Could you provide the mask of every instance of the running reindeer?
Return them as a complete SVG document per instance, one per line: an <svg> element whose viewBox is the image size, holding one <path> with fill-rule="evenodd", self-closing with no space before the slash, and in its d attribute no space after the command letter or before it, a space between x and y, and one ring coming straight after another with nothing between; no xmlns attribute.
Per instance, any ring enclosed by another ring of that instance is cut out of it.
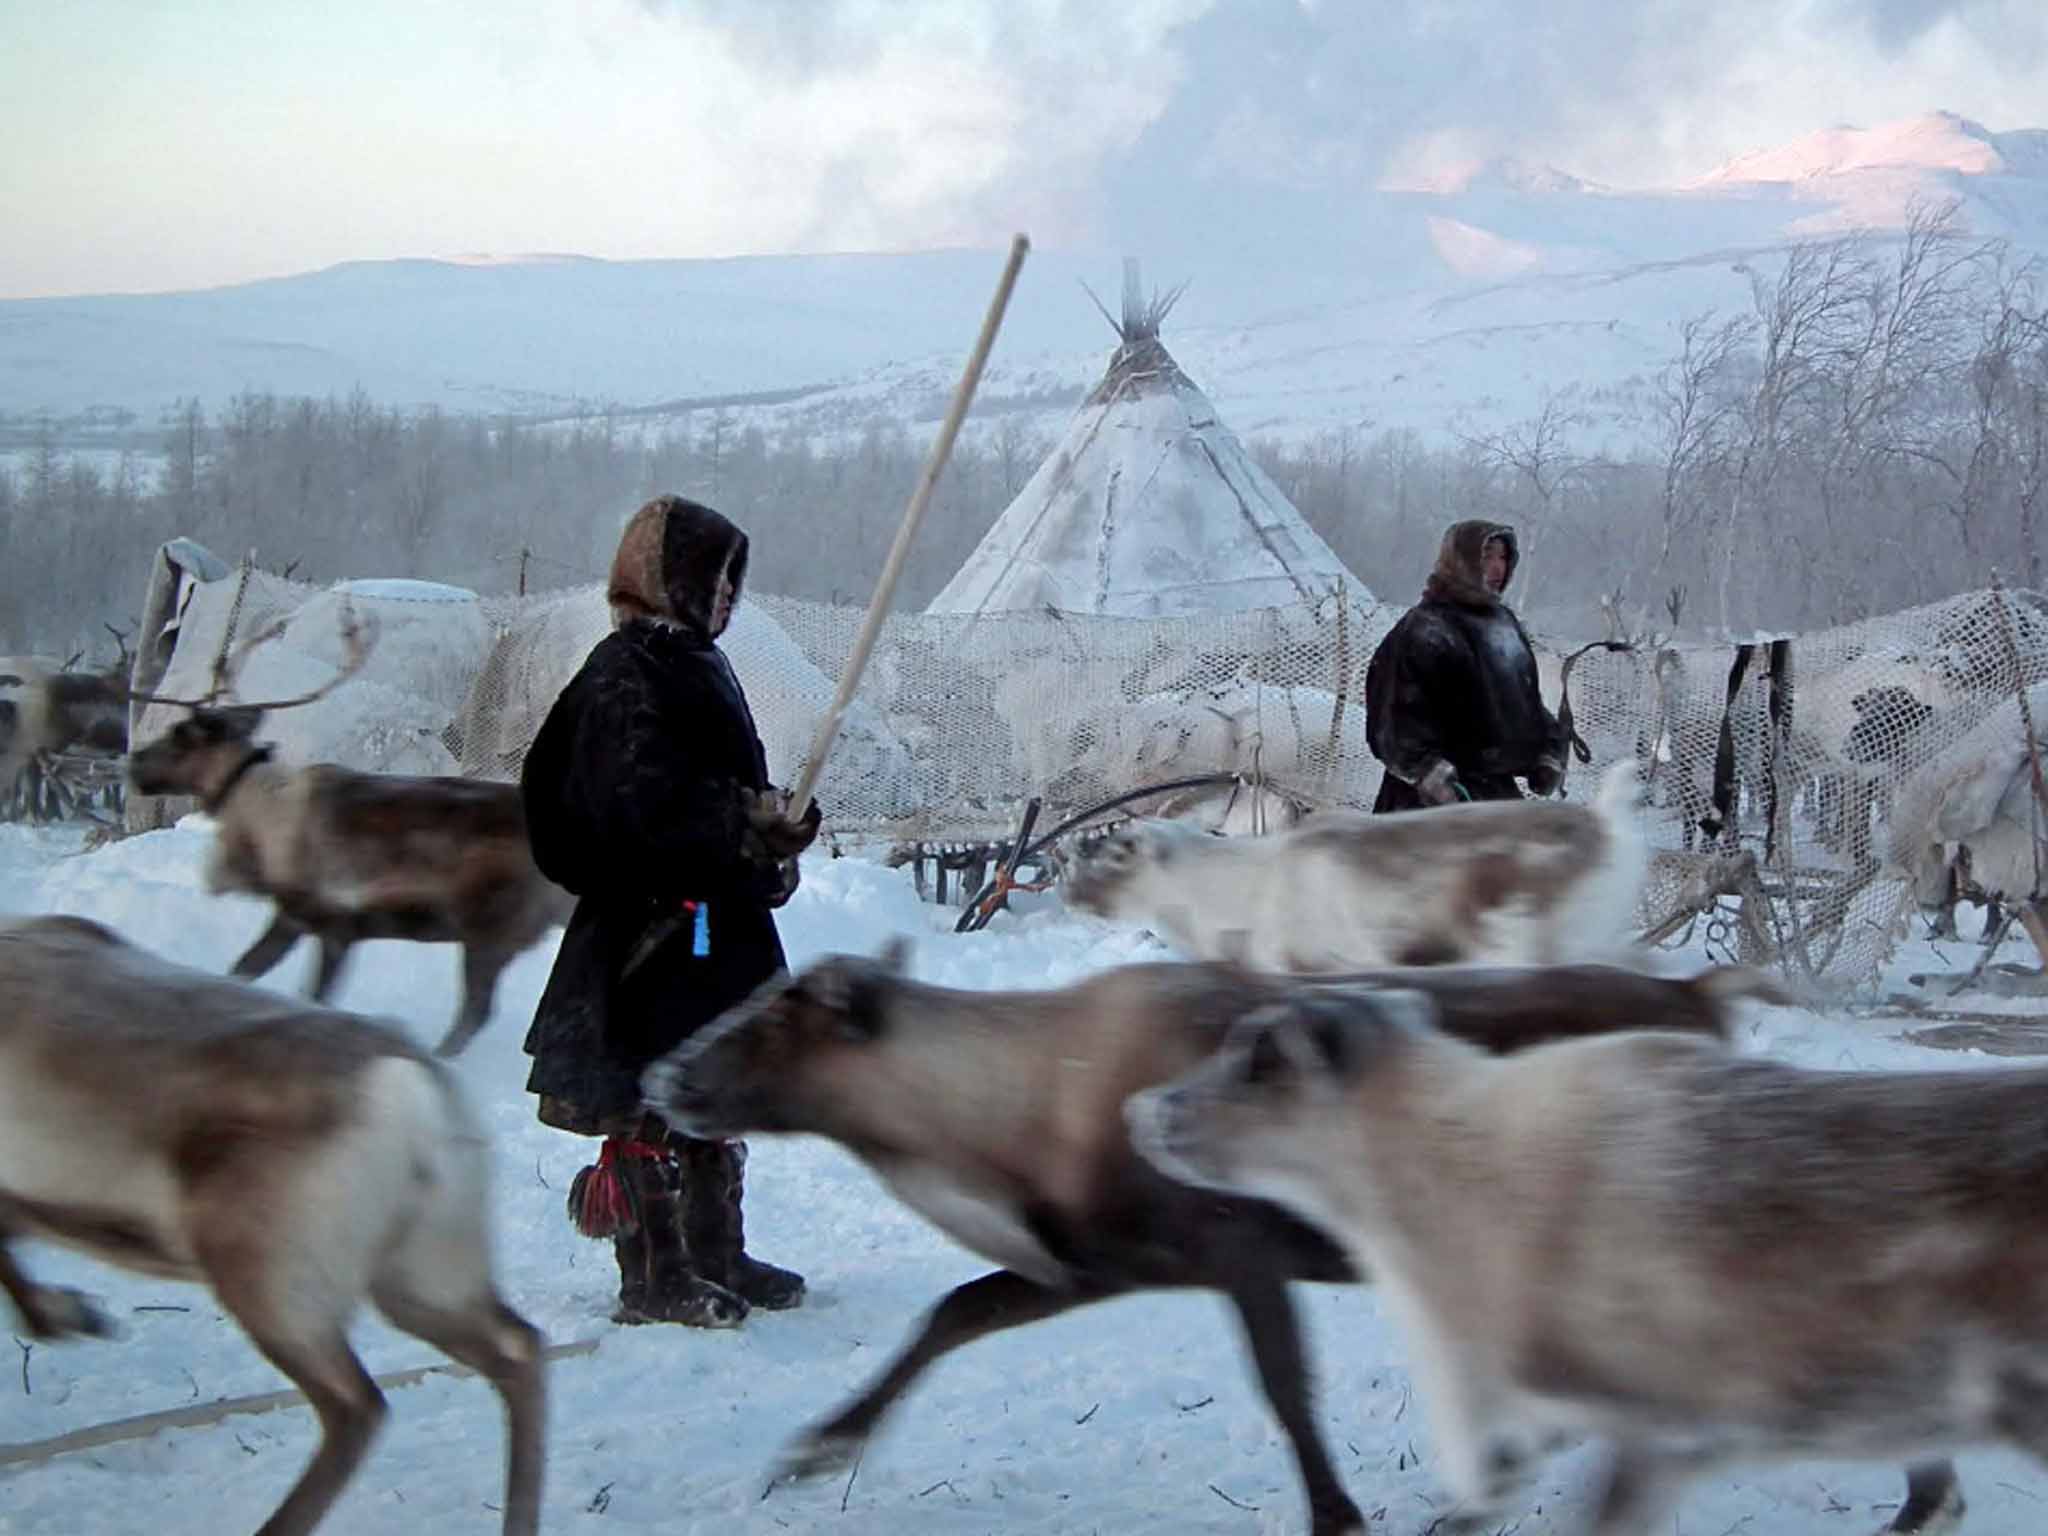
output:
<svg viewBox="0 0 2048 1536"><path fill-rule="evenodd" d="M500 975L509 961L567 920L573 898L542 876L532 861L518 786L446 776L404 776L358 772L332 763L288 767L254 737L265 713L308 705L326 696L362 668L371 641L351 609L343 609L345 660L339 673L307 694L259 703L223 703L249 650L282 631L281 619L217 662L210 691L194 700L135 694L137 699L183 707L190 713L163 736L130 754L129 777L138 794L195 796L218 825L207 889L265 896L276 905L271 923L230 969L235 976L255 978L274 968L303 936L317 939L320 958L310 994L320 1001L330 996L351 946L367 939L455 942L463 948L463 997L437 1054L458 1055L490 1015Z"/></svg>
<svg viewBox="0 0 2048 1536"><path fill-rule="evenodd" d="M498 1391L507 1417L504 1536L532 1536L538 1528L546 1426L543 1339L501 1296L492 1277L488 1145L451 1072L392 1027L178 965L83 917L45 916L0 923L0 1283L31 1339L107 1336L111 1322L79 1292L30 1280L8 1249L15 1238L44 1239L136 1273L204 1284L262 1354L302 1391L321 1422L318 1450L258 1536L305 1536L320 1524L362 1463L386 1411L385 1399L346 1340L351 1318L367 1299L393 1324L476 1370Z"/></svg>
<svg viewBox="0 0 2048 1536"><path fill-rule="evenodd" d="M949 1291L872 1383L802 1439L777 1476L812 1477L845 1467L919 1375L947 1354L977 1339L1140 1290L1201 1288L1223 1293L1235 1308L1267 1399L1293 1450L1314 1536L1362 1536L1368 1521L1342 1487L1316 1425L1301 1330L1287 1290L1291 1281L1346 1283L1366 1278L1325 1235L1263 1200L1220 1199L1162 1176L1134 1151L1121 1116L1125 1097L1205 1060L1241 1013L1297 995L1390 987L1427 994L1442 1011L1445 1031L1483 1052L1505 1054L1540 1042L1656 1025L1726 1040L1739 998L1786 999L1761 973L1722 966L1683 981L1600 965L1527 967L1435 966L1316 978L1273 977L1223 963L1148 962L1116 967L1063 987L978 992L919 983L907 974L907 945L894 939L879 958L839 954L773 980L649 1068L642 1080L649 1107L688 1135L813 1134L838 1142L957 1243L1001 1266Z"/></svg>

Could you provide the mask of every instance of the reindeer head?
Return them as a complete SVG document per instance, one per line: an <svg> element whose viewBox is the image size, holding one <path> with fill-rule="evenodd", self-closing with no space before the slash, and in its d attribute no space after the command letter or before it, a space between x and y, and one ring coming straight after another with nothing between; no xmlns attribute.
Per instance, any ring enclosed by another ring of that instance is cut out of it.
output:
<svg viewBox="0 0 2048 1536"><path fill-rule="evenodd" d="M1062 889L1069 906L1114 920L1138 909L1155 875L1209 835L1181 820L1160 818L1135 820L1095 841L1077 859L1070 873L1063 875Z"/></svg>
<svg viewBox="0 0 2048 1536"><path fill-rule="evenodd" d="M1174 1079L1141 1091L1126 1101L1125 1114L1137 1151L1163 1172L1184 1182L1311 1206L1319 1175L1356 1159L1347 1143L1362 1108L1357 1101L1360 1086L1396 1062L1414 1031L1434 1028L1438 1010L1428 994L1411 988L1305 988L1284 1001L1260 1005L1239 1018L1215 1052Z"/></svg>
<svg viewBox="0 0 2048 1536"><path fill-rule="evenodd" d="M250 703L221 703L233 690L235 675L251 650L284 631L285 620L277 619L216 664L210 691L193 700L123 691L124 701L170 704L186 709L189 713L160 738L128 754L128 777L135 792L147 795L192 795L210 801L262 752L253 737L268 712L314 703L359 671L367 657L371 640L350 606L343 605L342 630L345 652L342 669L320 687L296 697Z"/></svg>
<svg viewBox="0 0 2048 1536"><path fill-rule="evenodd" d="M252 740L266 710L261 706L218 706L194 705L190 713L162 736L128 756L128 776L134 791L147 795L209 795L255 748Z"/></svg>
<svg viewBox="0 0 2048 1536"><path fill-rule="evenodd" d="M857 1092L851 1059L884 1037L887 998L907 965L908 945L901 937L889 941L878 958L841 953L825 957L795 976L781 972L643 1072L642 1088L645 1105L686 1135L715 1138L756 1132L831 1133L844 1120L836 1102Z"/></svg>

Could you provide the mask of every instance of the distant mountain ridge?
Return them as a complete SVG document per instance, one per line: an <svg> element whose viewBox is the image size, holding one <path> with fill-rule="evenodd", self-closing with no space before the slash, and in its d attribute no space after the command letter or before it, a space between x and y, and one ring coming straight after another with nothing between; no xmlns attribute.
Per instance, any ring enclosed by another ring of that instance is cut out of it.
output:
<svg viewBox="0 0 2048 1536"><path fill-rule="evenodd" d="M1170 340L1184 368L1245 436L1404 426L1427 434L1523 419L1564 388L1615 417L1671 354L1684 317L1749 301L1741 263L1767 261L1791 239L1898 226L1912 206L1954 200L1968 229L2048 257L2048 129L1993 131L1955 113L1937 112L1869 128L1835 127L1741 156L1683 187L1620 190L1509 157L1366 191L1331 214L1327 239L1290 241L1290 228L1253 228L1234 246L1195 235L1179 246L1034 250L977 402L984 421L1022 409L1057 431L1115 342L1078 285L1109 283L1127 253L1160 285L1189 282ZM0 301L0 416L11 426L96 416L148 429L182 396L215 410L239 391L342 396L359 387L382 404L546 418L614 406L640 420L717 410L806 434L856 433L875 420L928 423L956 376L1001 262L995 249L613 262L571 253L351 262L300 275L182 293Z"/></svg>

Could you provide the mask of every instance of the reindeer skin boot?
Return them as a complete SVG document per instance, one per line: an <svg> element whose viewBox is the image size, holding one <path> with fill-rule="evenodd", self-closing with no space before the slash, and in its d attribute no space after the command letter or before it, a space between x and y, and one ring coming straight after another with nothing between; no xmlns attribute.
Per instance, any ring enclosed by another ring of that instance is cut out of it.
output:
<svg viewBox="0 0 2048 1536"><path fill-rule="evenodd" d="M673 1149L662 1142L607 1138L597 1166L582 1174L571 1196L571 1212L585 1236L611 1236L621 1277L618 1303L612 1318L623 1325L665 1322L704 1328L738 1327L750 1310L747 1301L693 1271L683 1240L680 1218L680 1182Z"/></svg>
<svg viewBox="0 0 2048 1536"><path fill-rule="evenodd" d="M752 1305L767 1310L785 1310L801 1304L807 1286L802 1275L756 1259L745 1253L742 1208L746 1146L739 1140L702 1140L671 1134L669 1142L677 1148L683 1183L683 1238L697 1273Z"/></svg>

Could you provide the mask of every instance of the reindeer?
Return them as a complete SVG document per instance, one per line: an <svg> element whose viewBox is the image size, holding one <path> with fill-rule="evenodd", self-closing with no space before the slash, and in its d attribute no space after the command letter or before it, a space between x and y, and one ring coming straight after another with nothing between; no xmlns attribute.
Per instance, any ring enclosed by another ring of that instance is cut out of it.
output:
<svg viewBox="0 0 2048 1536"><path fill-rule="evenodd" d="M1243 1013L1217 1052L1176 1079L1134 1093L1126 1113L1138 1151L1161 1172L1230 1197L1274 1199L1376 1272L1413 1360L1465 1529L1490 1529L1538 1454L1585 1433L1611 1437L1617 1453L1595 1529L1603 1536L1651 1532L1688 1481L1731 1462L1763 1457L1902 1458L1908 1493L1887 1532L1946 1531L1964 1511L1953 1453L2000 1442L2048 1460L2048 1071L1819 1071L1732 1052L1696 1036L1649 1030L1489 1056L1442 1027L1445 1014L1422 990L1304 994Z"/></svg>
<svg viewBox="0 0 2048 1536"><path fill-rule="evenodd" d="M503 1532L531 1536L538 1530L545 1425L542 1338L496 1291L490 1262L487 1143L448 1071L392 1027L174 964L81 917L48 916L0 924L0 1282L32 1339L109 1335L110 1322L78 1291L31 1282L7 1249L15 1237L43 1238L135 1272L204 1283L259 1350L304 1393L321 1421L320 1448L258 1536L303 1536L316 1528L358 1468L385 1414L385 1400L346 1340L351 1317L366 1297L397 1327L427 1341L490 1380L506 1407L508 1444Z"/></svg>
<svg viewBox="0 0 2048 1536"><path fill-rule="evenodd" d="M1318 1536L1364 1532L1365 1520L1341 1486L1314 1427L1299 1330L1286 1290L1289 1281L1350 1282L1361 1277L1327 1238L1264 1200L1218 1199L1161 1176L1133 1153L1120 1113L1126 1095L1198 1062L1243 1012L1309 987L1418 987L1441 1004L1453 1030L1487 1050L1508 1051L1535 1041L1655 1022L1724 1036L1735 998L1784 995L1758 973L1727 967L1675 981L1597 965L1538 969L1425 968L1307 981L1260 974L1222 963L1128 964L1061 988L1007 992L958 991L909 980L899 939L878 960L839 954L769 983L645 1072L647 1106L694 1137L773 1132L820 1134L850 1149L908 1203L961 1244L1003 1267L950 1291L873 1385L804 1436L779 1475L817 1477L850 1461L893 1402L935 1361L972 1340L1137 1290L1203 1288L1224 1292L1239 1313L1267 1398L1292 1445Z"/></svg>
<svg viewBox="0 0 2048 1536"><path fill-rule="evenodd" d="M275 903L271 922L230 969L236 977L255 978L274 968L301 938L311 935L320 948L310 996L326 1000L354 943L378 938L457 943L463 948L463 996L437 1053L459 1055L490 1015L500 975L510 960L568 919L574 898L541 875L532 859L517 785L444 777L369 774L326 763L291 768L274 760L272 748L253 739L264 714L317 702L361 668L370 645L351 608L344 611L345 662L337 675L305 695L260 703L222 704L241 657L283 628L280 620L216 665L212 691L193 700L134 695L187 709L186 718L129 758L129 782L142 795L194 795L217 825L207 889L263 895Z"/></svg>
<svg viewBox="0 0 2048 1536"><path fill-rule="evenodd" d="M32 820L75 813L78 798L59 764L70 753L116 762L128 748L126 705L130 656L124 631L105 625L116 641L117 659L106 671L73 671L83 652L74 653L59 666L29 658L0 660L0 787L0 800L18 800Z"/></svg>
<svg viewBox="0 0 2048 1536"><path fill-rule="evenodd" d="M1140 819L1098 841L1063 881L1066 900L1076 908L1118 921L1150 923L1193 959L1237 959L1270 971L1311 972L1460 961L1516 964L1609 959L1625 950L1648 858L1631 809L1636 767L1626 759L1611 768L1593 805L1535 800L1470 803L1380 815L1331 809L1267 836L1225 838L1171 821Z"/></svg>

